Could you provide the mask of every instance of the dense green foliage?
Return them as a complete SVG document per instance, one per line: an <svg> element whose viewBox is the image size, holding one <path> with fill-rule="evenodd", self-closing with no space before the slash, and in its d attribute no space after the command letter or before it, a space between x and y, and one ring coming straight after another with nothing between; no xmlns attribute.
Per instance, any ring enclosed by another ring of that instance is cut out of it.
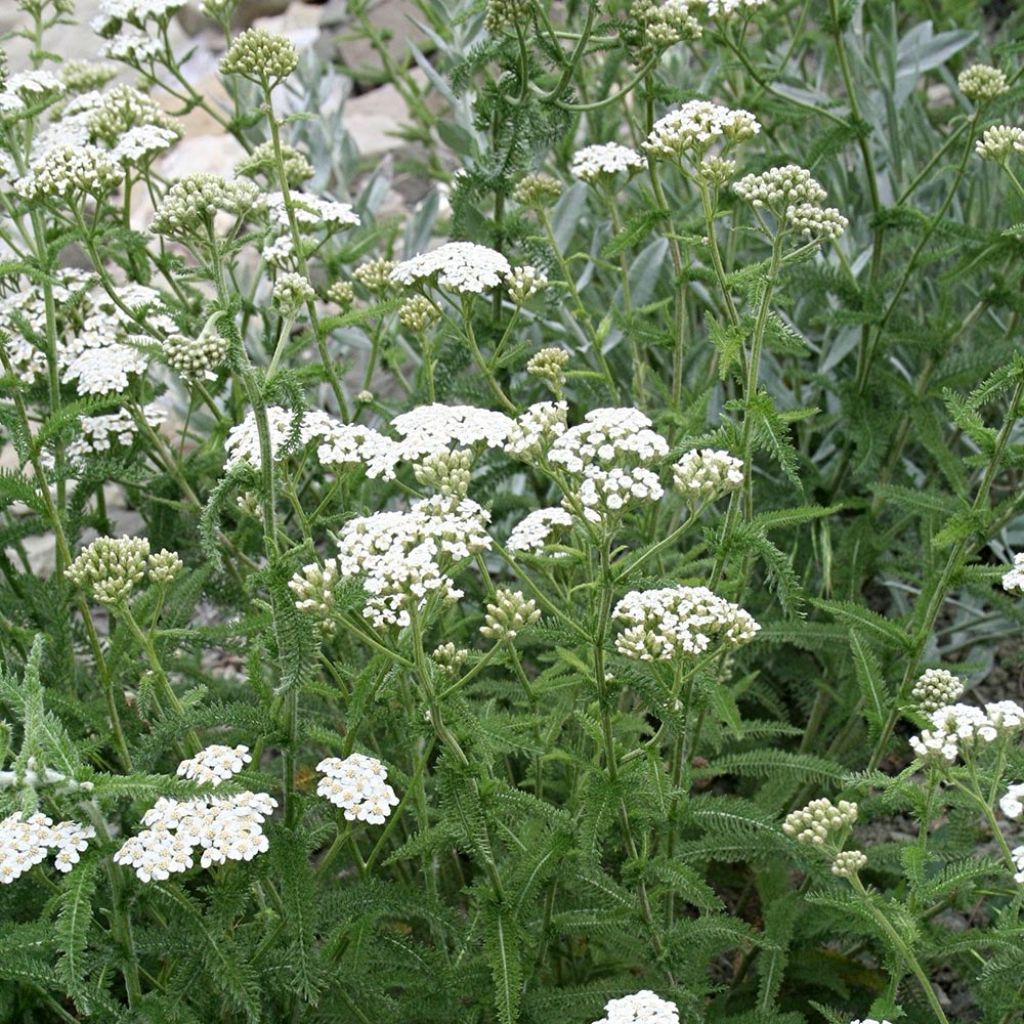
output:
<svg viewBox="0 0 1024 1024"><path fill-rule="evenodd" d="M96 830L70 872L42 862L0 887L0 1021L591 1024L609 999L647 988L678 1006L680 1021L713 1024L1024 1022L1021 826L999 801L1024 774L1019 728L962 744L954 758L917 758L909 740L932 726L915 684L928 668L957 673L970 706L1022 699L1021 600L1002 581L1024 539L1022 293L1024 140L978 155L985 130L1021 118L1020 12L957 2L778 0L715 19L705 5L599 0L420 0L413 40L397 59L364 3L351 3L352 32L368 41L411 111L399 168L431 188L407 215L386 213L391 163L367 167L322 98L339 73L277 39L238 36L227 4L206 0L229 37L224 104L196 92L169 49L126 60L139 90L164 81L167 115L145 110L99 78L63 91L6 74L0 100L1 194L0 481L0 817L37 811ZM610 458L661 487L589 516L584 474L550 456L559 427L522 452L461 427L442 438L466 463L425 445L378 473L365 453L333 459L323 449L355 422L396 443L395 416L436 402L518 414L563 399L570 429L598 408L642 410L661 440ZM175 774L177 764L212 743L248 746L253 760L217 794L268 793L278 802L259 855L145 881L112 858L161 796L182 801L210 791ZM402 604L398 624L373 613L374 580L333 563L358 518L405 510L427 495L442 522L455 495L490 514L445 536L471 545L439 563L446 583ZM130 127L163 127L204 106L251 154L238 180L173 185L148 158L107 159ZM628 647L623 597L676 586L704 587L757 620L757 636L713 635L708 649L664 655L650 634ZM401 288L392 266L449 239L475 243L542 275L534 294L501 271L497 287L458 289L430 277ZM349 820L317 792L319 761L359 753L380 759L399 802L379 822ZM666 113L695 99L750 113L759 129L657 152L644 144ZM736 182L790 163L808 169L846 229L815 198L804 235L786 202L755 206ZM821 797L858 803L858 819L817 848L782 828L788 814ZM687 452L728 451L741 467L735 486L690 493L673 482ZM179 556L182 568L113 568L94 538L131 534ZM36 66L59 73L45 30L74 14L67 0L20 0ZM122 385L90 387L75 359L108 345L136 354ZM562 503L570 523L533 551L507 542L524 515ZM634 152L632 170L580 180L577 152L614 141ZM74 123L95 163L83 170L43 132ZM161 14L98 26L166 40L172 4ZM843 844L867 857L848 877L831 870ZM997 68L981 93L961 73L980 61ZM308 206L312 194L350 200L349 214ZM123 416L104 447L93 417ZM517 629L502 619L502 599L521 612Z"/></svg>

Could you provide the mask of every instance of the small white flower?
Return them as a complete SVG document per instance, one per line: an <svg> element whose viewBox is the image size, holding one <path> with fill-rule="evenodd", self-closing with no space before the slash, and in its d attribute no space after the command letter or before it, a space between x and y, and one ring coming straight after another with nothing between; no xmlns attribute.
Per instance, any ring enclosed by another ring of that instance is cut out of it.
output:
<svg viewBox="0 0 1024 1024"><path fill-rule="evenodd" d="M646 167L646 162L642 155L625 146L613 142L586 146L574 154L570 170L574 176L588 183L598 182L603 177L610 177L618 173L631 173Z"/></svg>
<svg viewBox="0 0 1024 1024"><path fill-rule="evenodd" d="M1014 554L1013 564L1013 568L1004 574L1002 578L1002 586L1007 592L1019 594L1024 592L1024 552Z"/></svg>
<svg viewBox="0 0 1024 1024"><path fill-rule="evenodd" d="M678 1008L674 1003L660 998L650 990L642 990L633 994L608 1001L605 1006L606 1016L593 1024L679 1024Z"/></svg>
<svg viewBox="0 0 1024 1024"><path fill-rule="evenodd" d="M400 263L391 270L390 280L407 287L420 283L435 280L438 286L462 294L479 294L498 287L510 277L512 269L507 259L500 253L485 246L466 242L451 242Z"/></svg>
<svg viewBox="0 0 1024 1024"><path fill-rule="evenodd" d="M232 747L215 744L205 748L191 758L181 761L177 769L178 776L204 784L215 786L239 773L252 759L249 748L243 745Z"/></svg>
<svg viewBox="0 0 1024 1024"><path fill-rule="evenodd" d="M1009 786L1006 793L1000 800L999 804L1003 814L1008 818L1015 819L1021 818L1024 813L1024 783L1016 783Z"/></svg>
<svg viewBox="0 0 1024 1024"><path fill-rule="evenodd" d="M360 821L372 824L383 824L399 800L392 787L386 783L387 770L379 760L356 752L343 760L333 757L322 760L316 769L324 774L317 787L317 794L343 809L346 820Z"/></svg>

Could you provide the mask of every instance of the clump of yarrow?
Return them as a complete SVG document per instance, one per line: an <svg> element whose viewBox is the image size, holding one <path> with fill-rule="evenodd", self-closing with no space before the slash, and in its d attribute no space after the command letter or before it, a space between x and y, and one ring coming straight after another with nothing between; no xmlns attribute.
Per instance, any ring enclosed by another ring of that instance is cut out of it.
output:
<svg viewBox="0 0 1024 1024"><path fill-rule="evenodd" d="M663 999L650 990L641 990L630 995L609 1000L605 1006L605 1016L593 1024L679 1024L678 1006L670 1001Z"/></svg>

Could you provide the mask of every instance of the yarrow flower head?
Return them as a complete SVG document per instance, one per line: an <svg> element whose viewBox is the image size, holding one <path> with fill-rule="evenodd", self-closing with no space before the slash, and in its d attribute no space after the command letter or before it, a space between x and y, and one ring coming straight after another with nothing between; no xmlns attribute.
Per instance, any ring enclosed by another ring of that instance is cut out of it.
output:
<svg viewBox="0 0 1024 1024"><path fill-rule="evenodd" d="M453 601L462 596L450 574L457 564L491 547L492 542L486 528L490 513L467 498L455 504L449 499L435 497L416 502L409 511L388 511L349 520L339 534L338 565L342 577L360 577L369 596L363 614L378 627L393 625L401 628L410 625L412 613L420 609L432 595L443 601Z"/></svg>
<svg viewBox="0 0 1024 1024"><path fill-rule="evenodd" d="M1024 782L1010 785L1004 795L1000 798L999 805L1002 812L1006 817L1015 820L1024 816Z"/></svg>
<svg viewBox="0 0 1024 1024"><path fill-rule="evenodd" d="M415 479L423 486L433 489L440 496L450 499L457 503L466 497L471 479L473 458L472 451L462 448L442 449L427 455L414 468Z"/></svg>
<svg viewBox="0 0 1024 1024"><path fill-rule="evenodd" d="M163 350L166 363L187 379L215 379L217 370L226 362L229 350L229 341L218 331L215 317L209 320L197 337L193 338L178 334L169 335L163 342Z"/></svg>
<svg viewBox="0 0 1024 1024"><path fill-rule="evenodd" d="M727 646L736 646L754 639L761 626L740 606L719 597L705 587L679 586L675 587L627 593L617 604L612 613L614 619L623 626L615 641L616 649L625 656L643 661L668 660L705 653L715 641Z"/></svg>
<svg viewBox="0 0 1024 1024"><path fill-rule="evenodd" d="M396 263L385 258L376 258L362 263L353 270L353 277L369 291L375 294L382 294L387 291L391 283L391 275Z"/></svg>
<svg viewBox="0 0 1024 1024"><path fill-rule="evenodd" d="M744 473L742 461L721 450L704 449L687 452L673 468L673 482L678 491L692 500L707 501L730 492L744 483Z"/></svg>
<svg viewBox="0 0 1024 1024"><path fill-rule="evenodd" d="M177 768L177 775L186 779L213 786L217 786L239 773L252 759L249 748L243 745L232 747L215 744L207 747L191 758L181 761Z"/></svg>
<svg viewBox="0 0 1024 1024"><path fill-rule="evenodd" d="M258 83L274 84L286 78L298 65L298 54L294 43L285 36L272 34L261 28L249 28L236 38L221 62L220 69L223 74L237 74Z"/></svg>
<svg viewBox="0 0 1024 1024"><path fill-rule="evenodd" d="M1024 129L1016 126L998 125L986 129L981 138L976 144L975 151L980 158L1000 163L1004 162L1013 153L1024 153Z"/></svg>
<svg viewBox="0 0 1024 1024"><path fill-rule="evenodd" d="M236 173L248 177L255 177L261 174L273 183L277 184L277 154L272 141L268 141L257 146L235 166ZM307 157L299 150L289 145L282 144L280 148L286 180L290 188L298 188L305 181L314 176L315 170Z"/></svg>
<svg viewBox="0 0 1024 1024"><path fill-rule="evenodd" d="M506 546L511 553L540 553L549 541L552 533L561 528L571 527L573 523L572 516L561 507L539 508L530 513L515 526L509 536Z"/></svg>
<svg viewBox="0 0 1024 1024"><path fill-rule="evenodd" d="M812 239L829 240L833 241L841 236L849 225L849 220L834 208L825 208L812 203L802 203L787 208L785 218L791 228L798 233Z"/></svg>
<svg viewBox="0 0 1024 1024"><path fill-rule="evenodd" d="M510 277L512 269L507 259L500 253L485 246L467 242L451 242L397 264L390 272L391 280L406 287L424 283L432 283L460 294L479 294L498 287Z"/></svg>
<svg viewBox="0 0 1024 1024"><path fill-rule="evenodd" d="M701 24L690 11L698 5L690 0L645 0L633 5L633 13L643 22L649 40L659 46L670 46L681 41L692 41L700 38L703 32Z"/></svg>
<svg viewBox="0 0 1024 1024"><path fill-rule="evenodd" d="M380 760L355 752L343 760L335 757L326 758L317 765L317 770L325 775L317 785L317 794L344 810L344 817L350 821L360 821L372 824L383 824L399 800L392 787L386 783L387 770Z"/></svg>
<svg viewBox="0 0 1024 1024"><path fill-rule="evenodd" d="M755 206L764 206L780 212L790 205L803 202L819 204L827 197L826 191L813 177L809 171L793 164L771 169L760 174L751 174L742 178L733 185L733 189L739 197Z"/></svg>
<svg viewBox="0 0 1024 1024"><path fill-rule="evenodd" d="M188 0L101 0L97 17L92 21L92 26L97 33L103 36L108 36L120 30L124 21L141 30L149 20L165 23L171 15L185 5Z"/></svg>
<svg viewBox="0 0 1024 1024"><path fill-rule="evenodd" d="M394 418L390 426L404 439L400 443L406 458L415 458L449 447L454 444L466 447L480 445L490 448L502 448L515 428L515 422L505 414L472 406L458 405L450 406L438 403L417 407Z"/></svg>
<svg viewBox="0 0 1024 1024"><path fill-rule="evenodd" d="M1024 552L1014 554L1013 567L1003 575L1002 580L1003 589L1010 593L1020 594L1024 594Z"/></svg>
<svg viewBox="0 0 1024 1024"><path fill-rule="evenodd" d="M945 706L954 704L964 693L964 685L961 679L945 669L928 669L916 680L910 692L911 699L923 711L931 713Z"/></svg>
<svg viewBox="0 0 1024 1024"><path fill-rule="evenodd" d="M269 848L269 841L263 833L263 824L277 806L277 801L267 794L247 791L227 797L202 797L184 801L162 798L142 817L145 830L126 840L113 857L114 862L132 868L142 883L167 880L171 874L184 872L192 868L196 851L201 849L200 866L204 868L230 861L249 861Z"/></svg>
<svg viewBox="0 0 1024 1024"><path fill-rule="evenodd" d="M677 1005L661 998L649 990L642 990L633 994L608 1001L605 1006L605 1016L593 1024L679 1024L679 1017Z"/></svg>
<svg viewBox="0 0 1024 1024"><path fill-rule="evenodd" d="M300 274L293 272L286 272L279 275L273 289L273 299L275 304L285 316L293 316L309 301L315 298L315 291L307 278Z"/></svg>
<svg viewBox="0 0 1024 1024"><path fill-rule="evenodd" d="M957 759L962 747L972 747L978 744L989 744L1005 736L1017 733L1024 729L1024 708L1012 701L999 701L986 704L983 708L960 703L941 707L930 714L931 727L910 738L909 742L916 755L923 760L942 759L951 763Z"/></svg>
<svg viewBox="0 0 1024 1024"><path fill-rule="evenodd" d="M748 140L760 132L760 125L754 115L743 109L734 110L708 101L692 100L666 115L655 123L643 146L646 151L655 156L680 158L686 155L692 159L700 157L715 143L731 144Z"/></svg>
<svg viewBox="0 0 1024 1024"><path fill-rule="evenodd" d="M449 641L436 647L430 656L442 673L449 678L454 678L468 659L469 651L464 648L458 648L454 643Z"/></svg>
<svg viewBox="0 0 1024 1024"><path fill-rule="evenodd" d="M632 173L646 167L646 162L641 154L632 149L617 143L609 143L588 145L574 154L570 169L574 176L590 184L609 179L619 173Z"/></svg>
<svg viewBox="0 0 1024 1024"><path fill-rule="evenodd" d="M728 17L747 9L754 9L764 6L770 0L705 0L709 15L713 17Z"/></svg>
<svg viewBox="0 0 1024 1024"><path fill-rule="evenodd" d="M30 173L15 183L15 188L25 199L36 199L60 197L70 202L83 195L104 196L118 185L123 176L108 154L96 147L87 145L78 147L69 146L50 150L31 166Z"/></svg>
<svg viewBox="0 0 1024 1024"><path fill-rule="evenodd" d="M90 593L101 605L116 606L124 603L134 588L145 576L147 559L150 553L149 541L144 538L130 537L113 538L100 537L83 550L65 571L66 577L77 586Z"/></svg>
<svg viewBox="0 0 1024 1024"><path fill-rule="evenodd" d="M39 813L26 817L20 810L0 821L0 884L9 884L45 860L51 851L56 851L54 866L59 872L68 873L80 859L80 855L88 848L88 840L95 837L95 830L90 826L85 826L73 821L62 821L55 824L51 818Z"/></svg>
<svg viewBox="0 0 1024 1024"><path fill-rule="evenodd" d="M580 508L584 518L593 523L600 523L636 502L660 500L664 492L657 474L646 467L669 452L667 441L651 428L651 420L635 408L598 408L587 413L582 424L569 428L557 438L548 453L548 460L578 480L578 486L572 495L567 495L563 502L569 509Z"/></svg>
<svg viewBox="0 0 1024 1024"><path fill-rule="evenodd" d="M533 462L547 452L554 441L566 432L568 407L566 401L535 403L517 417L505 443L505 451L513 458L528 462Z"/></svg>
<svg viewBox="0 0 1024 1024"><path fill-rule="evenodd" d="M525 265L514 268L508 278L507 284L510 298L518 305L523 304L547 286L548 279L544 272L532 266Z"/></svg>
<svg viewBox="0 0 1024 1024"><path fill-rule="evenodd" d="M439 308L427 296L415 295L405 301L399 311L399 321L407 329L417 334L422 334L440 320L442 314Z"/></svg>
<svg viewBox="0 0 1024 1024"><path fill-rule="evenodd" d="M835 836L844 832L856 822L858 810L857 803L841 800L835 805L827 798L820 798L812 801L803 808L792 812L786 818L782 827L784 833L799 842L819 846L833 843Z"/></svg>
<svg viewBox="0 0 1024 1024"><path fill-rule="evenodd" d="M962 93L969 99L976 102L993 100L1009 91L1009 85L1005 75L1001 70L985 64L975 64L964 70L958 77L958 85Z"/></svg>
<svg viewBox="0 0 1024 1024"><path fill-rule="evenodd" d="M486 30L490 33L495 34L505 29L522 23L529 18L532 7L532 0L488 0L487 11L484 22Z"/></svg>

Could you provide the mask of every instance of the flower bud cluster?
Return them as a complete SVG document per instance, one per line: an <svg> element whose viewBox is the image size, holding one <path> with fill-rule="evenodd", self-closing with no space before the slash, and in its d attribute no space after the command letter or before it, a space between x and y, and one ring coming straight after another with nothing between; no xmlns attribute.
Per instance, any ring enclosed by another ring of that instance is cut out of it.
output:
<svg viewBox="0 0 1024 1024"><path fill-rule="evenodd" d="M262 174L272 183L279 184L277 174L277 156L272 140L257 146L235 166L236 173L253 179ZM280 148L286 180L289 188L297 188L315 174L315 169L306 156L300 150L283 143Z"/></svg>
<svg viewBox="0 0 1024 1024"><path fill-rule="evenodd" d="M916 680L910 692L911 699L923 711L931 713L945 706L954 704L962 695L965 689L961 679L947 670L941 669L928 669Z"/></svg>
<svg viewBox="0 0 1024 1024"><path fill-rule="evenodd" d="M523 265L514 268L506 281L510 297L517 305L521 305L547 286L548 278L541 270L529 265Z"/></svg>
<svg viewBox="0 0 1024 1024"><path fill-rule="evenodd" d="M542 172L535 172L527 175L520 180L513 192L513 197L515 201L524 206L537 209L552 205L560 198L562 191L562 184L557 178Z"/></svg>
<svg viewBox="0 0 1024 1024"><path fill-rule="evenodd" d="M148 574L150 581L159 585L165 585L173 581L181 570L184 564L181 558L174 552L163 549L150 555L148 559Z"/></svg>
<svg viewBox="0 0 1024 1024"><path fill-rule="evenodd" d="M508 551L513 553L542 551L552 533L558 528L571 527L573 522L571 515L561 507L538 508L527 515L511 531L506 546Z"/></svg>
<svg viewBox="0 0 1024 1024"><path fill-rule="evenodd" d="M206 325L197 337L192 338L179 334L173 334L166 338L163 344L164 356L168 364L184 377L191 379L207 378L212 379L226 360L229 350L229 342L217 329L215 325L211 323Z"/></svg>
<svg viewBox="0 0 1024 1024"><path fill-rule="evenodd" d="M181 761L176 769L178 777L204 784L216 786L238 774L252 759L249 748L243 745L233 747L215 744L205 748L191 758Z"/></svg>
<svg viewBox="0 0 1024 1024"><path fill-rule="evenodd" d="M298 54L294 43L286 37L272 34L261 28L250 28L237 36L220 64L222 74L236 74L258 83L272 85L286 78L298 65Z"/></svg>
<svg viewBox="0 0 1024 1024"><path fill-rule="evenodd" d="M328 300L334 303L343 309L348 309L353 303L355 299L355 294L353 286L349 281L336 281L329 286L326 293Z"/></svg>
<svg viewBox="0 0 1024 1024"><path fill-rule="evenodd" d="M120 72L116 64L86 60L66 60L60 66L58 73L63 84L69 92L88 92L100 89Z"/></svg>
<svg viewBox="0 0 1024 1024"><path fill-rule="evenodd" d="M335 588L339 579L337 563L332 559L327 559L322 566L318 563L307 564L291 578L288 585L294 596L296 609L310 614L318 621L322 632L330 636L334 631L333 613L335 604Z"/></svg>
<svg viewBox="0 0 1024 1024"><path fill-rule="evenodd" d="M511 28L528 22L532 7L532 0L488 0L485 21L485 28L490 34L495 34L507 28Z"/></svg>
<svg viewBox="0 0 1024 1024"><path fill-rule="evenodd" d="M999 163L1004 162L1013 152L1024 153L1024 129L1016 126L998 125L986 129L981 138L976 144L976 152L979 157Z"/></svg>
<svg viewBox="0 0 1024 1024"><path fill-rule="evenodd" d="M442 673L450 678L455 678L469 657L469 651L465 648L457 648L453 642L447 642L436 647L430 656Z"/></svg>
<svg viewBox="0 0 1024 1024"><path fill-rule="evenodd" d="M983 102L993 100L1009 91L1009 86L1005 74L997 68L983 64L975 64L964 70L958 77L958 85L962 93L969 99L976 102Z"/></svg>
<svg viewBox="0 0 1024 1024"><path fill-rule="evenodd" d="M691 499L707 501L734 490L744 484L743 462L722 450L705 449L687 452L672 469L674 486L679 492Z"/></svg>
<svg viewBox="0 0 1024 1024"><path fill-rule="evenodd" d="M454 499L456 503L466 497L470 483L473 454L470 450L462 448L444 449L427 455L421 462L414 466L414 478L423 486L432 488L442 497Z"/></svg>
<svg viewBox="0 0 1024 1024"><path fill-rule="evenodd" d="M969 748L979 744L989 744L1003 737L1017 733L1024 729L1024 709L1014 701L989 702L982 708L960 703L941 707L930 714L931 727L910 738L909 742L916 755L923 759L942 759L951 763L955 761L964 747Z"/></svg>
<svg viewBox="0 0 1024 1024"><path fill-rule="evenodd" d="M656 45L666 47L682 41L692 41L700 38L703 32L701 24L690 11L696 5L689 0L661 0L660 4L649 1L634 5L634 14L641 18L646 28L648 38Z"/></svg>
<svg viewBox="0 0 1024 1024"><path fill-rule="evenodd" d="M692 100L666 115L655 123L642 148L654 156L673 158L699 158L715 143L733 144L747 140L759 133L760 125L754 115L743 109L734 110L718 104L700 100Z"/></svg>
<svg viewBox="0 0 1024 1024"><path fill-rule="evenodd" d="M273 301L284 316L294 316L309 301L315 298L315 291L306 277L298 273L289 271L278 274L273 290Z"/></svg>
<svg viewBox="0 0 1024 1024"><path fill-rule="evenodd" d="M356 267L353 272L353 277L369 291L375 294L382 294L387 291L391 284L391 275L395 267L395 263L385 258L377 258L365 262Z"/></svg>
<svg viewBox="0 0 1024 1024"><path fill-rule="evenodd" d="M201 797L184 801L162 798L142 817L145 830L128 839L113 856L114 862L132 868L141 882L164 881L172 874L185 872L193 867L195 853L201 849L200 866L204 868L230 861L249 861L269 848L269 842L263 831L263 824L277 806L277 801L267 794L247 791L226 797Z"/></svg>
<svg viewBox="0 0 1024 1024"><path fill-rule="evenodd" d="M834 208L828 208L809 203L803 203L787 208L786 220L791 228L798 233L812 239L835 240L843 234L849 225L849 220Z"/></svg>
<svg viewBox="0 0 1024 1024"><path fill-rule="evenodd" d="M617 143L609 143L588 145L574 154L569 171L577 178L588 183L593 184L619 173L631 173L646 168L646 162L642 155L632 149Z"/></svg>
<svg viewBox="0 0 1024 1024"><path fill-rule="evenodd" d="M89 840L95 836L95 830L90 826L85 826L73 821L62 821L55 824L51 818L39 813L26 817L19 810L0 821L0 883L9 884L45 860L51 851L56 850L54 865L59 872L68 873L79 860L81 853L87 849Z"/></svg>
<svg viewBox="0 0 1024 1024"><path fill-rule="evenodd" d="M568 407L565 401L535 403L517 417L505 443L505 452L513 458L532 463L546 453L556 439L562 436L567 428L567 419Z"/></svg>
<svg viewBox="0 0 1024 1024"><path fill-rule="evenodd" d="M842 800L835 804L827 798L820 798L812 801L803 808L792 812L786 818L782 827L784 833L800 842L820 846L831 843L834 836L843 832L854 824L857 818L858 807L856 803Z"/></svg>
<svg viewBox="0 0 1024 1024"><path fill-rule="evenodd" d="M839 852L834 858L831 869L832 873L838 877L853 878L867 863L867 857L862 851L851 850Z"/></svg>
<svg viewBox="0 0 1024 1024"><path fill-rule="evenodd" d="M204 233L218 212L223 211L238 216L249 211L260 198L260 189L251 181L231 180L209 173L198 173L177 180L169 189L155 215L152 227L155 233L176 237L186 237L200 232Z"/></svg>
<svg viewBox="0 0 1024 1024"><path fill-rule="evenodd" d="M102 605L116 606L124 603L136 585L144 579L150 548L148 539L133 537L100 537L83 550L65 571L66 577L78 587L88 592Z"/></svg>
<svg viewBox="0 0 1024 1024"><path fill-rule="evenodd" d="M815 180L809 171L797 165L790 164L768 170L760 174L751 174L742 178L733 185L733 190L740 198L756 207L764 206L775 211L783 211L788 206L799 203L820 204L827 196L825 189Z"/></svg>
<svg viewBox="0 0 1024 1024"><path fill-rule="evenodd" d="M705 653L715 640L727 646L735 646L752 640L760 629L759 624L742 608L719 597L705 587L680 586L644 591L633 591L625 595L612 610L613 618L624 627L615 639L616 649L625 656L643 661L670 660L676 657Z"/></svg>
<svg viewBox="0 0 1024 1024"><path fill-rule="evenodd" d="M417 334L422 334L441 319L441 311L427 296L417 295L411 297L403 303L399 311L399 321L407 329Z"/></svg>
<svg viewBox="0 0 1024 1024"><path fill-rule="evenodd" d="M729 17L744 9L753 9L766 5L770 0L705 0L709 15L713 17Z"/></svg>
<svg viewBox="0 0 1024 1024"><path fill-rule="evenodd" d="M343 760L333 757L322 760L316 769L324 774L317 787L317 794L344 810L344 817L350 821L360 821L372 824L383 824L399 800L392 787L386 783L387 770L379 760L359 753L353 753Z"/></svg>
<svg viewBox="0 0 1024 1024"><path fill-rule="evenodd" d="M642 990L633 994L608 1001L605 1006L605 1016L593 1024L679 1024L679 1014L676 1004L662 999L650 990Z"/></svg>
<svg viewBox="0 0 1024 1024"><path fill-rule="evenodd" d="M499 589L495 595L495 600L486 605L485 623L480 629L481 635L497 642L510 641L515 638L520 630L538 621L540 617L540 611L533 599L527 599L522 592L508 589Z"/></svg>
<svg viewBox="0 0 1024 1024"><path fill-rule="evenodd" d="M566 350L553 347L547 347L538 351L528 362L526 368L528 374L539 378L545 382L556 396L561 396L566 380L564 369L570 358L570 353Z"/></svg>

